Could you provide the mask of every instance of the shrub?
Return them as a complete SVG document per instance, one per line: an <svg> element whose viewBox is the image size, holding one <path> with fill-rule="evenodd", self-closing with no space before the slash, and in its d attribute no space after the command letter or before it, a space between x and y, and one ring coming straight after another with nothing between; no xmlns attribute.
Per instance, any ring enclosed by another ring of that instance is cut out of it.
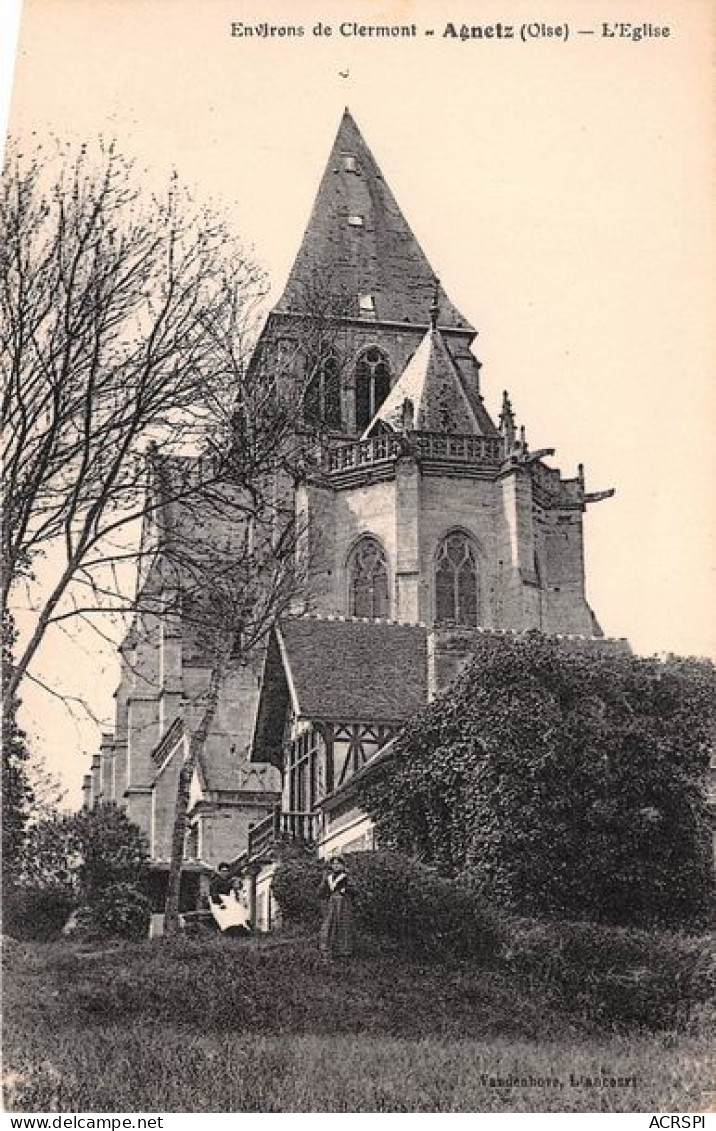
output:
<svg viewBox="0 0 716 1131"><path fill-rule="evenodd" d="M272 891L280 906L283 920L288 923L298 923L309 927L319 924L321 912L318 890L323 873L323 864L313 855L306 854L286 856L281 859L272 882Z"/></svg>
<svg viewBox="0 0 716 1131"><path fill-rule="evenodd" d="M10 935L20 940L50 941L60 936L73 908L73 898L67 890L60 888L13 887L3 893L3 929Z"/></svg>
<svg viewBox="0 0 716 1131"><path fill-rule="evenodd" d="M667 1027L683 1022L695 1005L712 997L714 992L715 967L712 948L696 937L598 925L582 922L539 922L532 920L514 920L510 926L503 959L509 969L532 983L549 986L569 1007L600 1021L629 1025L640 1024L654 1028Z"/></svg>
<svg viewBox="0 0 716 1131"><path fill-rule="evenodd" d="M29 830L23 868L24 887L35 893L46 892L41 901L56 904L61 908L68 907L62 926L72 906L79 908L76 930L91 936L137 938L147 934L150 904L142 892L148 887L150 878L148 849L145 836L116 805L108 804L65 817L55 816L34 823Z"/></svg>
<svg viewBox="0 0 716 1131"><path fill-rule="evenodd" d="M23 880L26 887L68 888L77 894L77 902L92 903L95 897L100 898L109 885L122 882L144 887L149 877L149 851L144 833L115 804L106 804L68 816L56 815L36 822L29 828L23 866Z"/></svg>
<svg viewBox="0 0 716 1131"><path fill-rule="evenodd" d="M350 855L350 869L355 887L355 901L359 918L370 933L391 937L410 949L437 952L444 951L488 957L496 951L499 939L499 928L496 920L484 907L478 896L466 886L455 880L442 877L433 869L394 852L363 852Z"/></svg>
<svg viewBox="0 0 716 1131"><path fill-rule="evenodd" d="M150 899L137 886L124 882L110 884L101 894L96 894L91 904L85 904L79 909L77 917L77 931L90 937L104 938L114 937L130 940L137 940L147 937L151 911Z"/></svg>
<svg viewBox="0 0 716 1131"><path fill-rule="evenodd" d="M382 845L417 854L447 875L470 870L484 897L518 915L559 920L584 918L622 926L703 929L709 921L714 893L711 822L705 787L716 712L716 670L711 663L673 657L663 662L622 653L597 652L535 632L512 637L484 634L473 640L473 662L441 696L406 725L387 758L360 782L361 803L374 820Z"/></svg>
<svg viewBox="0 0 716 1131"><path fill-rule="evenodd" d="M91 810L78 813L71 820L73 834L76 839L79 859L78 876L81 889L88 902L103 901L107 891L114 886L126 885L143 888L149 877L149 852L145 834L129 820L125 812L113 804L104 804Z"/></svg>
<svg viewBox="0 0 716 1131"><path fill-rule="evenodd" d="M373 935L394 940L406 949L426 953L448 952L488 957L497 952L500 936L500 925L497 919L483 907L478 897L466 886L457 881L443 878L436 871L397 853L387 852L357 852L349 854L346 863L352 881L356 915L360 928ZM313 857L286 859L280 863L273 881L273 889L285 921L316 925L320 916L320 905L317 893L322 873L322 864Z"/></svg>

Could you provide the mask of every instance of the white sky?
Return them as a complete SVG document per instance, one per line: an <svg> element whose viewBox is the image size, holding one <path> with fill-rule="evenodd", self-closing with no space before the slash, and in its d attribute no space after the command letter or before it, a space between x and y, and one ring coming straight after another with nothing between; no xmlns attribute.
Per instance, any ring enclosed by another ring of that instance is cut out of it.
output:
<svg viewBox="0 0 716 1131"><path fill-rule="evenodd" d="M584 461L589 490L617 487L616 499L590 507L585 526L589 598L607 634L627 636L636 650L716 654L714 627L713 262L713 9L708 0L656 0L648 5L652 25L671 25L671 37L638 41L602 38L600 22L630 16L618 0L543 3L539 0L330 1L276 0L25 0L11 114L13 132L76 136L111 135L146 168L149 183L162 183L172 165L198 195L228 208L236 228L266 267L278 296L295 252L345 103L349 105L404 212L453 301L481 331L474 350L483 362L483 392L494 415L506 387L532 447L555 446L555 463L568 476ZM66 777L73 801L98 739L96 726L69 721L63 708L40 694L25 693L25 721L39 750ZM38 670L71 691L86 693L109 722L116 671L112 655L89 656L69 638L48 639ZM447 21L471 24L539 19L548 10L551 21L569 21L570 41L449 40L441 35ZM417 40L316 39L310 31L315 21L418 24ZM303 39L232 39L230 21L304 24Z"/></svg>

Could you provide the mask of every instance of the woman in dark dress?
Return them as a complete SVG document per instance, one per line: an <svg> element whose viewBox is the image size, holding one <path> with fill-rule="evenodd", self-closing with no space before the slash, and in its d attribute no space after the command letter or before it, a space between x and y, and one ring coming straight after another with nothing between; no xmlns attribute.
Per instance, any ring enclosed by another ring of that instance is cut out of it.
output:
<svg viewBox="0 0 716 1131"><path fill-rule="evenodd" d="M322 880L319 890L319 897L323 902L323 919L319 939L319 947L322 955L327 958L348 958L353 953L354 935L352 896L348 874L343 861L340 857L333 857L329 862L328 869Z"/></svg>

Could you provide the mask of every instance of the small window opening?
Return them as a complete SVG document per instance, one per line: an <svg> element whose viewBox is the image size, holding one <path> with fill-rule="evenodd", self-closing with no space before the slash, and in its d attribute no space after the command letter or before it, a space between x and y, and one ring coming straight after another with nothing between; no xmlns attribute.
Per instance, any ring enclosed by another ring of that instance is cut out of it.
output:
<svg viewBox="0 0 716 1131"><path fill-rule="evenodd" d="M304 415L307 422L314 424L324 423L330 427L341 428L340 373L339 363L335 356L330 355L317 365L310 376L304 396Z"/></svg>
<svg viewBox="0 0 716 1131"><path fill-rule="evenodd" d="M479 608L479 592L477 559L474 547L471 542L463 533L456 531L448 535L440 545L437 556L435 578L436 618L438 623L453 623L474 626L478 624Z"/></svg>
<svg viewBox="0 0 716 1131"><path fill-rule="evenodd" d="M387 357L375 347L370 347L358 360L356 368L355 397L356 425L359 431L363 431L387 396L390 390L390 371Z"/></svg>
<svg viewBox="0 0 716 1131"><path fill-rule="evenodd" d="M354 549L349 565L350 615L375 619L386 618L389 614L389 583L386 557L379 543L371 537L364 537Z"/></svg>

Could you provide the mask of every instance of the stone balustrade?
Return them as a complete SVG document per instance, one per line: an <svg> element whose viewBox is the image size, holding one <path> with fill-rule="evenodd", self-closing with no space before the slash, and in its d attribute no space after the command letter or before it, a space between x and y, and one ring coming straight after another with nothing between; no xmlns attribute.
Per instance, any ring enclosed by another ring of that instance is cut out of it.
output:
<svg viewBox="0 0 716 1131"><path fill-rule="evenodd" d="M420 459L446 461L452 463L469 465L482 464L498 464L504 457L504 440L498 436L450 435L416 431L404 434L384 434L331 449L325 455L325 468L330 473L357 470L377 464L394 460L403 454L411 454Z"/></svg>

